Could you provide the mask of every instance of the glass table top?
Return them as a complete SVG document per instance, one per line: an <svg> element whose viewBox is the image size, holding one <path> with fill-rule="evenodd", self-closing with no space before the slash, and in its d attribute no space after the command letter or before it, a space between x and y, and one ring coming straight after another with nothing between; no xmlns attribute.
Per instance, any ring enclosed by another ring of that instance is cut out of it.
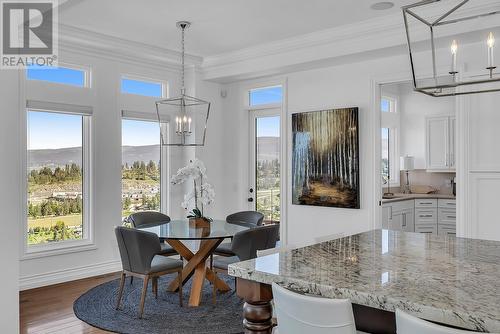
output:
<svg viewBox="0 0 500 334"><path fill-rule="evenodd" d="M155 233L161 238L169 239L186 240L216 239L225 238L232 238L237 233L248 229L248 227L228 223L224 220L214 220L209 223L209 227L199 227L194 225L193 223L186 219L187 220L173 220L168 223L162 224L143 225L137 229L139 229Z"/></svg>

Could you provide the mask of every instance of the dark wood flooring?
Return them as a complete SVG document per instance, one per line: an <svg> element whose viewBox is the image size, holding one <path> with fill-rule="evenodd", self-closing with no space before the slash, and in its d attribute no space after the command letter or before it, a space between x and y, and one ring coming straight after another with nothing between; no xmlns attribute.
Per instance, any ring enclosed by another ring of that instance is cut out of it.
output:
<svg viewBox="0 0 500 334"><path fill-rule="evenodd" d="M93 277L50 286L28 290L20 292L20 324L21 334L78 334L82 333L87 334L110 333L91 326L79 320L73 313L73 302L82 294L92 288L102 283L119 277L118 273Z"/></svg>

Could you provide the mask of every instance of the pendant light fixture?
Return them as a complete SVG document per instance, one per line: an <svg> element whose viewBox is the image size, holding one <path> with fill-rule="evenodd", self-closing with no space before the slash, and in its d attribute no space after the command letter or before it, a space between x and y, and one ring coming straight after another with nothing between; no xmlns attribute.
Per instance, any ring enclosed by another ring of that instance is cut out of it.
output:
<svg viewBox="0 0 500 334"><path fill-rule="evenodd" d="M157 115L161 130L161 146L204 146L205 142L207 126L210 108L210 102L192 96L186 95L185 78L185 30L190 27L190 22L184 21L180 21L175 25L181 30L182 38L181 36L182 50L181 58L182 74L180 95L175 97L165 99L156 102ZM161 125L168 124L167 127Z"/></svg>
<svg viewBox="0 0 500 334"><path fill-rule="evenodd" d="M494 58L495 35L500 37L500 28L498 24L500 17L500 4L482 5L475 0L422 0L418 2L402 7L408 47L414 90L434 97L445 96L450 96L500 91L500 75Z"/></svg>

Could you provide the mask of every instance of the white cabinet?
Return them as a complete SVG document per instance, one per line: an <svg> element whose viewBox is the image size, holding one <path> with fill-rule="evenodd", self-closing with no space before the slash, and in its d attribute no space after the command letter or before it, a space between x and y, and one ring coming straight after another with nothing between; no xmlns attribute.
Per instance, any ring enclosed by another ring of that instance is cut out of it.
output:
<svg viewBox="0 0 500 334"><path fill-rule="evenodd" d="M445 235L455 235L456 231L456 203L455 199L425 199L406 200L386 203L382 204L382 228L387 229L404 231Z"/></svg>
<svg viewBox="0 0 500 334"><path fill-rule="evenodd" d="M455 134L456 118L453 116L443 116L439 117L432 117L426 118L426 169L436 171L451 171L455 169Z"/></svg>
<svg viewBox="0 0 500 334"><path fill-rule="evenodd" d="M382 211L383 215L383 219L382 226L387 229L405 231L410 232L414 232L415 228L414 200L407 200L406 201L402 201L383 204Z"/></svg>

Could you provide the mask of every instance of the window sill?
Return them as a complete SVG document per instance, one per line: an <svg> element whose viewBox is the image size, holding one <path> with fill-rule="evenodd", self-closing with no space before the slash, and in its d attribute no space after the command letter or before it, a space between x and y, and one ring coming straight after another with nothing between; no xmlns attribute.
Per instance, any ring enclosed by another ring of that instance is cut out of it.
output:
<svg viewBox="0 0 500 334"><path fill-rule="evenodd" d="M94 250L98 248L92 241L88 240L80 240L82 241L68 242L63 242L59 245L54 245L46 246L48 245L29 246L21 257L21 260L26 260L45 257L54 256L72 253Z"/></svg>

